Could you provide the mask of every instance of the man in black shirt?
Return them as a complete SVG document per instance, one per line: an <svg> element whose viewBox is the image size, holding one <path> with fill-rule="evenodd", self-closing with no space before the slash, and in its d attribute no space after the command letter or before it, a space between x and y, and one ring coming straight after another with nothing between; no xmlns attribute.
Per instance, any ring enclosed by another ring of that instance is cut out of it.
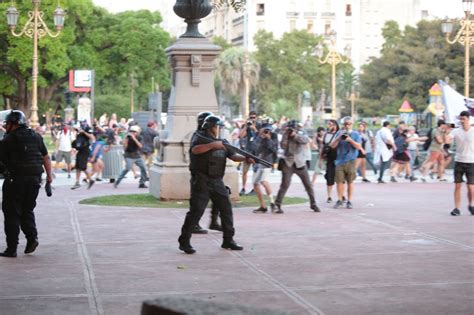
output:
<svg viewBox="0 0 474 315"><path fill-rule="evenodd" d="M92 129L88 125L86 121L81 123L80 128L77 128L77 134L76 139L72 142L72 146L76 151L76 160L75 164L76 176L76 180L75 185L71 187L72 190L80 188L80 182L81 172L85 173L88 183L89 190L95 182L92 178L90 174L87 170L88 163L88 159L90 154L90 144L95 141L95 137Z"/></svg>
<svg viewBox="0 0 474 315"><path fill-rule="evenodd" d="M249 163L256 163L251 159L247 159L244 157L226 149L222 141L218 139L219 129L223 124L219 117L211 115L206 118L202 127L205 135L193 137L191 145L191 160L195 162L191 176L191 186L190 209L186 215L179 239L179 249L183 251L187 254L192 254L196 252L190 243L192 232L196 225L199 221L208 203L210 198L220 211L221 221L223 233L223 242L221 247L225 249L238 250L244 249L233 240L234 233L232 207L230 201L228 192L223 181L226 163L227 158L240 162L245 160Z"/></svg>
<svg viewBox="0 0 474 315"><path fill-rule="evenodd" d="M41 186L41 176L43 172L43 166L47 174L46 182L52 183L51 162L45 145L41 136L27 127L26 117L21 111L13 110L6 118L6 134L0 145L0 160L6 167L5 179L3 185L3 195L2 208L4 216L4 220L7 248L0 256L7 257L16 257L20 226L28 242L23 253L28 254L34 252L39 244L38 242L34 211L39 190Z"/></svg>
<svg viewBox="0 0 474 315"><path fill-rule="evenodd" d="M144 184L147 180L147 174L145 164L143 160L140 155L140 151L142 147L141 138L139 135L140 127L136 125L130 127L129 134L125 138L123 144L125 153L124 154L126 165L125 169L123 170L114 184L115 189L121 181L131 169L135 163L140 169L141 173L139 184L139 188L149 188Z"/></svg>

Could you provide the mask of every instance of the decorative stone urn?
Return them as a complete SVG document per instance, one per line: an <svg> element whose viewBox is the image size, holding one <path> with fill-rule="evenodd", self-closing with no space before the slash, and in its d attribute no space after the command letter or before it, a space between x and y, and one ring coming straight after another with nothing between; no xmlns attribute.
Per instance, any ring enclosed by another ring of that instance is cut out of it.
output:
<svg viewBox="0 0 474 315"><path fill-rule="evenodd" d="M209 0L177 0L173 8L175 13L180 17L185 19L185 21L187 24L187 31L179 38L203 38L204 36L200 33L198 29L198 24L202 21L200 20L210 14L212 10L212 6Z"/></svg>
<svg viewBox="0 0 474 315"><path fill-rule="evenodd" d="M198 113L204 111L218 112L218 105L214 87L214 61L221 49L199 33L197 26L201 18L207 16L213 8L207 0L177 0L174 11L188 23L187 31L172 45L166 49L172 68L172 84L166 125L154 142L157 150L157 157L150 171L150 193L157 198L164 200L177 200L188 199L190 195L189 149L191 137L196 128L196 118ZM238 174L235 168L228 166L224 180L232 190L232 199L238 199Z"/></svg>

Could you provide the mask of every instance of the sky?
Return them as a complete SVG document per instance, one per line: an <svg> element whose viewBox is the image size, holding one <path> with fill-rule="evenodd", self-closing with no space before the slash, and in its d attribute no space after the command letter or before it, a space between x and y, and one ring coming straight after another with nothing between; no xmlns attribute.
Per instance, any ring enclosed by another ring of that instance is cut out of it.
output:
<svg viewBox="0 0 474 315"><path fill-rule="evenodd" d="M111 12L119 12L129 10L140 9L159 10L161 3L167 2L164 0L135 0L131 1L127 0L92 0L97 5L105 8ZM422 6L424 8L428 7L432 15L442 18L446 16L453 18L463 16L461 0L421 0ZM173 4L175 1L167 1Z"/></svg>

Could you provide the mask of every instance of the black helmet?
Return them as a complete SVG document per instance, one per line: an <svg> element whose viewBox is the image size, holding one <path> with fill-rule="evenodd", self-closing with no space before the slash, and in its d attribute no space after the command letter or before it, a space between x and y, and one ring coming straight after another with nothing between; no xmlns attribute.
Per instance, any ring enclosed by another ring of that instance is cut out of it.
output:
<svg viewBox="0 0 474 315"><path fill-rule="evenodd" d="M22 111L18 110L13 110L6 116L5 123L19 124L17 125L21 126L25 126L27 125L27 121L26 117Z"/></svg>
<svg viewBox="0 0 474 315"><path fill-rule="evenodd" d="M202 130L206 130L211 128L217 125L218 126L224 126L224 124L221 119L218 116L212 115L206 117L202 126Z"/></svg>
<svg viewBox="0 0 474 315"><path fill-rule="evenodd" d="M205 112L200 112L197 117L197 122L198 130L202 130L202 126L205 120L208 116L215 115L212 112L208 111L203 111Z"/></svg>

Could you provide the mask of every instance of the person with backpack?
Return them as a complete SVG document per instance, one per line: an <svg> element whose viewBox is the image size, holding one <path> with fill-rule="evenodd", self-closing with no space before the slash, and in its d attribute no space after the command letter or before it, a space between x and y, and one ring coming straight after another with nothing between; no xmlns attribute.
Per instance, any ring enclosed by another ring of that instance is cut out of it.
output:
<svg viewBox="0 0 474 315"><path fill-rule="evenodd" d="M432 167L437 163L438 171L438 177L439 181L446 181L443 177L444 173L445 163L445 149L444 145L449 142L449 129L445 121L440 119L437 123L437 128L433 132L432 140L429 146L429 153L427 161L421 170L422 174L421 180L426 183L426 176Z"/></svg>
<svg viewBox="0 0 474 315"><path fill-rule="evenodd" d="M385 120L382 124L382 128L376 133L375 139L376 145L376 149L374 155L374 164L380 164L380 171L378 179L378 184L384 184L383 177L384 173L390 166L390 162L393 155L393 152L397 150L393 136L390 129L390 122Z"/></svg>
<svg viewBox="0 0 474 315"><path fill-rule="evenodd" d="M337 150L331 147L331 143L332 143L336 135L339 130L339 126L336 120L331 119L327 123L327 130L323 138L322 142L323 146L321 150L321 155L322 159L326 160L326 172L324 176L326 180L327 190L327 203L332 203L332 193L335 182L335 161L337 157Z"/></svg>
<svg viewBox="0 0 474 315"><path fill-rule="evenodd" d="M90 153L90 143L95 142L95 138L92 132L92 128L88 126L87 122L82 122L80 126L77 129L77 134L76 139L72 142L72 146L76 151L76 161L75 165L76 175L76 183L70 188L73 190L80 188L80 182L81 172L84 172L88 181L88 188L90 189L95 182L91 177L90 173L87 171L88 161Z"/></svg>
<svg viewBox="0 0 474 315"><path fill-rule="evenodd" d="M400 170L405 168L405 165L409 164L411 158L407 150L408 148L408 129L406 129L401 132L395 140L396 149L392 158L391 173L391 180L389 181L396 183L396 176ZM412 181L416 180L411 172L411 168L407 168L406 170L411 182Z"/></svg>

